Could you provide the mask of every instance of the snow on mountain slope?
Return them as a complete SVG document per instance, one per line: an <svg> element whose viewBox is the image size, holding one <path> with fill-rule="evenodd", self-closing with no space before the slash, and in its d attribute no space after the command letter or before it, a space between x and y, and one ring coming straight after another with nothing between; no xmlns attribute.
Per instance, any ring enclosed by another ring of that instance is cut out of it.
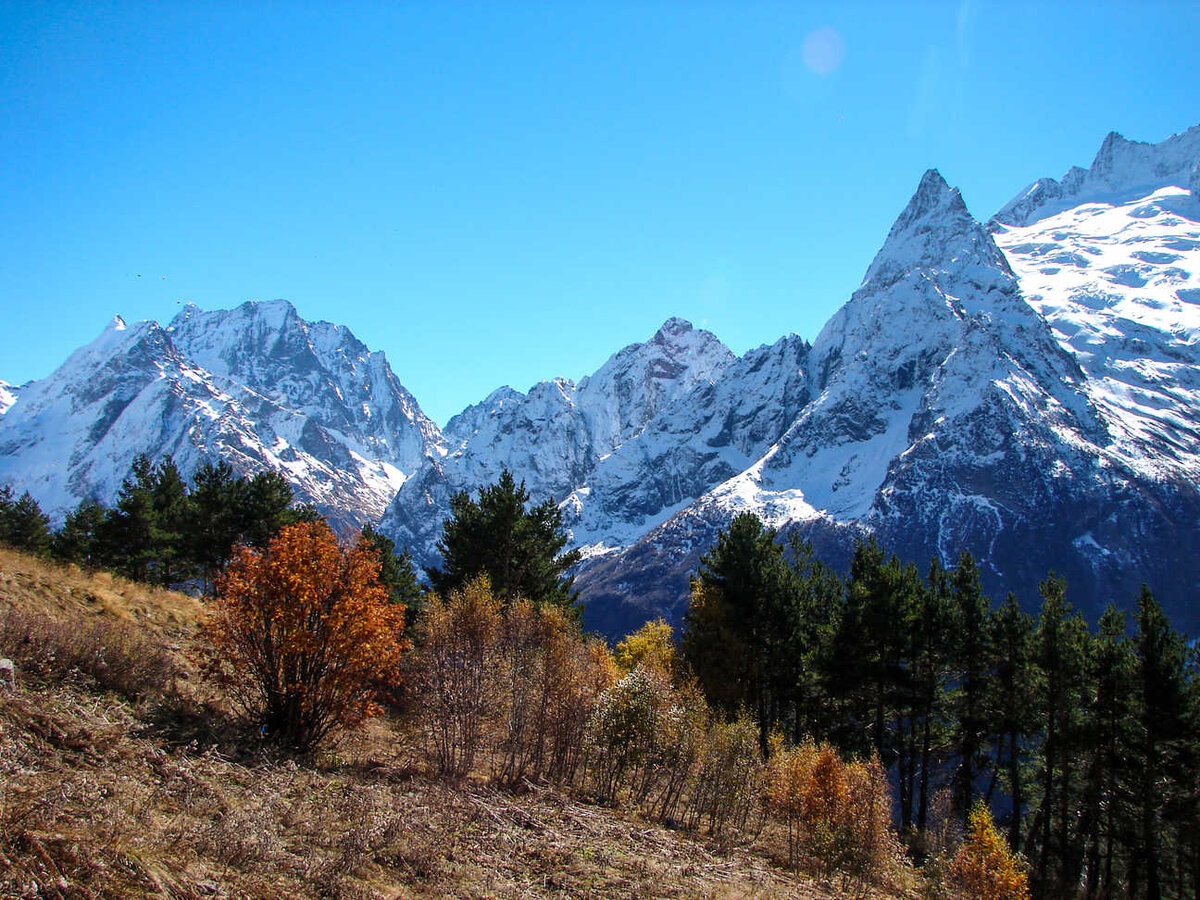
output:
<svg viewBox="0 0 1200 900"><path fill-rule="evenodd" d="M432 460L401 488L380 524L381 529L412 550L422 565L437 564L436 545L452 494L462 490L473 491L496 480L503 468L508 468L535 498L561 500L582 485L595 466L645 429L658 410L716 377L733 362L733 354L709 332L695 329L682 319L670 319L647 342L630 345L612 356L598 371L576 383L561 378L536 384L526 395L505 386L449 421L443 432L448 449L444 457Z"/></svg>
<svg viewBox="0 0 1200 900"><path fill-rule="evenodd" d="M811 397L808 373L809 344L795 335L789 335L769 346L758 347L726 367L715 380L703 381L665 407L637 436L600 461L589 479L563 503L564 519L587 557L626 546L711 488L747 467L782 434Z"/></svg>
<svg viewBox="0 0 1200 900"><path fill-rule="evenodd" d="M1162 187L1200 188L1200 124L1156 144L1130 141L1115 132L1109 132L1089 169L1073 166L1059 182L1052 178L1043 178L1033 183L997 212L993 224L1021 227L1088 202L1123 203L1131 199L1144 197Z"/></svg>
<svg viewBox="0 0 1200 900"><path fill-rule="evenodd" d="M20 389L12 385L7 382L0 380L0 416L4 415L16 400Z"/></svg>
<svg viewBox="0 0 1200 900"><path fill-rule="evenodd" d="M927 173L871 265L858 292L833 317L813 344L811 367L819 376L819 394L761 461L723 489L733 497L744 497L752 483L757 504L795 510L799 519L812 516L811 510L839 521L859 520L871 513L895 463L919 444L992 403L1015 405L1023 413L1055 424L1070 441L1081 428L1094 431L1099 427L1074 391L1080 372L1053 342L1043 322L1021 297L1014 274L990 237L968 212L959 194L933 170Z"/></svg>
<svg viewBox="0 0 1200 900"><path fill-rule="evenodd" d="M1139 277L1162 288L1156 298L1123 298L1095 319L1095 285L1087 285L1091 302L1065 281L1060 295L1041 282L1042 295L1028 297L1026 258L1004 252L935 171L930 171L897 221L859 288L817 337L808 359L813 397L781 439L749 466L657 526L635 543L583 570L577 584L589 598L589 621L615 634L651 615L681 615L688 575L715 534L737 511L754 511L775 527L797 529L831 559L845 559L852 538L871 531L904 558L923 563L935 555L951 565L963 549L977 556L991 590L1014 589L1028 601L1051 568L1067 575L1084 609L1133 597L1141 580L1150 580L1177 609L1200 575L1189 551L1179 558L1179 547L1197 549L1200 506L1193 479L1179 478L1193 463L1172 441L1196 451L1189 424L1194 415L1195 339L1184 304L1192 302L1189 285L1167 303L1186 276L1169 270L1192 240L1178 194L1163 195L1153 212L1141 203L1119 213L1131 227L1117 239L1131 262L1107 247L1114 260L1102 277L1132 280L1124 266L1143 265ZM1145 319L1120 318L1146 300L1154 300L1165 337L1147 336ZM1082 329L1074 306L1055 319L1047 298L1070 298L1094 315ZM1137 428L1112 412L1140 388ZM1095 224L1091 237L1110 235L1117 229L1084 209L1073 213ZM1067 334L1095 343L1082 368ZM1006 244L1033 242L1029 234L996 230ZM1136 226L1162 217L1151 239ZM1109 373L1099 389L1092 372ZM1059 243L1068 239L1043 222Z"/></svg>
<svg viewBox="0 0 1200 900"><path fill-rule="evenodd" d="M167 329L182 353L225 383L240 384L312 422L319 422L325 434L302 433L299 446L318 458L328 451L325 442L330 436L347 451L362 480L372 486L386 504L407 476L422 464L427 453L440 446L440 430L421 411L415 399L396 378L382 352L372 352L344 326L303 320L289 302L275 301L243 304L235 309L206 312L189 303ZM376 517L382 510L377 500L368 514Z"/></svg>
<svg viewBox="0 0 1200 900"><path fill-rule="evenodd" d="M1019 227L998 227L994 236L1009 258L1031 304L1049 321L1058 340L1073 353L1089 377L1083 389L1102 412L1114 439L1106 451L1147 478L1180 477L1200 480L1200 202L1183 187L1169 186L1119 202L1088 202Z"/></svg>
<svg viewBox="0 0 1200 900"><path fill-rule="evenodd" d="M270 467L282 471L298 493L344 525L374 520L423 455L414 448L432 447L437 431L395 379L381 355L371 354L344 329L303 322L288 304L246 304L235 311L208 313L189 306L167 330L150 321L127 326L118 316L95 341L74 353L53 375L23 387L20 401L0 421L0 480L30 491L56 520L86 496L112 503L136 453L172 455L186 476L203 460L227 459L240 473ZM217 373L190 357L191 350Z"/></svg>

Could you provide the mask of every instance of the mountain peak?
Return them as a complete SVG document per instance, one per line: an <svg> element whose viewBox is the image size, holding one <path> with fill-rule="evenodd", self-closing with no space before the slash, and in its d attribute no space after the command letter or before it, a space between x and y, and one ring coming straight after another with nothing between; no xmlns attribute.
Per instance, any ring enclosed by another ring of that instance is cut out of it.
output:
<svg viewBox="0 0 1200 900"><path fill-rule="evenodd" d="M680 317L671 317L666 320L651 340L655 343L661 344L686 334L694 330L692 323Z"/></svg>
<svg viewBox="0 0 1200 900"><path fill-rule="evenodd" d="M997 212L989 226L994 230L1001 226L1023 227L1085 202L1123 202L1141 197L1161 188L1171 185L1190 189L1200 181L1195 174L1200 163L1200 124L1154 144L1128 140L1117 131L1110 131L1105 137L1089 169L1072 167L1059 182L1052 178L1041 178L1025 189Z"/></svg>
<svg viewBox="0 0 1200 900"><path fill-rule="evenodd" d="M947 213L970 216L959 191L948 184L936 168L931 168L924 173L914 194L893 228L904 227L915 221L933 216L943 216Z"/></svg>
<svg viewBox="0 0 1200 900"><path fill-rule="evenodd" d="M110 322L109 328L114 331L125 331L127 326L125 320L117 313Z"/></svg>
<svg viewBox="0 0 1200 900"><path fill-rule="evenodd" d="M885 289L914 271L960 269L968 265L980 265L1009 272L1003 256L967 208L958 189L951 187L936 169L929 169L924 174L915 192L897 219L864 277L863 288Z"/></svg>

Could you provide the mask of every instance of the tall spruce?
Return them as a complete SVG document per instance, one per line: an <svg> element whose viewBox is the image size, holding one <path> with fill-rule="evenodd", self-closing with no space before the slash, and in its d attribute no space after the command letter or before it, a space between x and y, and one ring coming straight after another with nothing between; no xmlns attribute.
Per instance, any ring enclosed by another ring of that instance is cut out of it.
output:
<svg viewBox="0 0 1200 900"><path fill-rule="evenodd" d="M1136 732L1136 802L1138 829L1131 859L1129 886L1133 896L1143 891L1148 900L1159 900L1164 894L1164 863L1167 858L1164 830L1172 824L1171 808L1182 776L1186 771L1186 745L1189 734L1189 687L1186 681L1186 647L1181 637L1172 627L1149 589L1143 586L1137 605L1135 633L1137 709Z"/></svg>
<svg viewBox="0 0 1200 900"><path fill-rule="evenodd" d="M73 563L89 569L97 568L105 564L100 543L100 537L107 513L106 508L93 498L86 498L71 512L67 514L62 528L52 536L51 554L60 561Z"/></svg>
<svg viewBox="0 0 1200 900"><path fill-rule="evenodd" d="M920 602L921 582L915 567L903 565L893 554L889 559L873 537L856 543L846 587L846 603L831 659L831 676L835 696L842 698L845 725L834 734L843 751L864 754L875 751L888 766L895 762L896 746L888 723L899 700L909 689L910 674L905 661L906 642L903 624L910 619L914 606Z"/></svg>
<svg viewBox="0 0 1200 900"><path fill-rule="evenodd" d="M1132 643L1127 634L1127 616L1111 603L1101 616L1097 634L1091 642L1088 666L1092 701L1084 710L1087 733L1085 739L1087 766L1078 853L1082 855L1086 896L1111 895L1119 889L1124 876L1121 854L1132 838L1130 826L1137 821L1129 786L1135 774L1131 752L1134 748L1137 699L1136 662Z"/></svg>
<svg viewBox="0 0 1200 900"><path fill-rule="evenodd" d="M51 538L48 518L27 490L14 501L11 486L0 486L0 543L26 552L42 555L49 553Z"/></svg>
<svg viewBox="0 0 1200 900"><path fill-rule="evenodd" d="M1025 774L1029 759L1030 739L1037 727L1036 707L1037 683L1034 667L1034 627L1032 619L1021 609L1015 596L1010 592L1003 603L989 615L990 642L994 661L994 673L987 705L990 734L997 748L995 779L1002 777L1011 802L1008 824L1008 839L1011 850L1020 851L1022 844L1022 824L1028 797ZM992 790L985 799L990 803Z"/></svg>
<svg viewBox="0 0 1200 900"><path fill-rule="evenodd" d="M1065 887L1061 882L1070 848L1075 771L1074 753L1078 736L1079 704L1084 680L1087 631L1081 616L1073 612L1066 598L1066 582L1052 573L1040 586L1043 603L1035 633L1035 657L1039 678L1039 707L1042 751L1038 781L1041 794L1035 815L1035 827L1032 836L1036 843L1036 860L1033 884L1038 897L1059 896Z"/></svg>
<svg viewBox="0 0 1200 900"><path fill-rule="evenodd" d="M947 685L950 677L954 639L954 618L948 576L938 559L933 559L918 614L910 626L911 653L914 693L914 727L919 735L919 755L916 761L917 781L908 793L916 805L916 828L923 833L927 829L935 765L946 738L948 709ZM903 823L911 820L902 816Z"/></svg>

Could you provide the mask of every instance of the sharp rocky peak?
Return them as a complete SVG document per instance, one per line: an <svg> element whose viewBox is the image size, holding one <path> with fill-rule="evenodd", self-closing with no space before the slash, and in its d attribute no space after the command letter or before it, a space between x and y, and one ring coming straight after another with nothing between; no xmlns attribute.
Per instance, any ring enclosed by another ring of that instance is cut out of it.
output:
<svg viewBox="0 0 1200 900"><path fill-rule="evenodd" d="M923 273L987 269L1011 278L1011 272L1003 255L984 229L968 210L957 188L951 188L936 169L930 169L924 174L914 194L891 228L887 238L868 269L860 290L885 290L904 278Z"/></svg>

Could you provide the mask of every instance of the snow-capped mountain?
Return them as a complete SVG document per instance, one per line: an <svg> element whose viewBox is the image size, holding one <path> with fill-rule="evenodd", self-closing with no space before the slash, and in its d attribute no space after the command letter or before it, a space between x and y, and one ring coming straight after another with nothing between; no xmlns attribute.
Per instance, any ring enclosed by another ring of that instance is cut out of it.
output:
<svg viewBox="0 0 1200 900"><path fill-rule="evenodd" d="M934 555L950 564L964 548L978 557L992 591L1011 589L1032 602L1038 582L1052 569L1067 576L1075 604L1093 613L1108 600L1129 602L1142 582L1149 582L1186 628L1200 625L1193 592L1200 581L1200 499L1197 488L1200 346L1196 312L1200 275L1200 210L1191 192L1200 155L1200 127L1156 145L1135 144L1110 134L1092 168L1023 192L992 221L989 235L935 172L927 173L853 296L818 336L808 357L814 396L780 440L746 468L626 548L583 572L579 581L603 627L616 631L652 613L679 613L687 576L716 532L736 511L752 510L777 527L799 530L830 558L844 560L851 537L871 531L903 557L922 564Z"/></svg>
<svg viewBox="0 0 1200 900"><path fill-rule="evenodd" d="M0 379L0 417L8 410L16 400L20 389Z"/></svg>
<svg viewBox="0 0 1200 900"><path fill-rule="evenodd" d="M599 370L575 384L563 378L539 383L524 394L506 386L448 421L443 434L449 450L444 457L433 460L400 489L379 527L412 550L420 563L430 565L438 561L436 545L452 494L462 490L473 491L496 480L506 466L535 498L562 501L570 495L573 510L582 505L580 491L598 465L645 431L660 412L701 385L709 384L734 362L734 355L714 336L680 319L670 319L645 343L632 344L611 357Z"/></svg>
<svg viewBox="0 0 1200 900"><path fill-rule="evenodd" d="M224 459L246 474L269 466L283 472L301 498L309 500L341 524L374 521L409 474L421 465L426 454L437 452L438 430L395 378L382 354L370 352L343 327L303 321L288 302L274 301L210 313L188 305L166 329L153 322L126 323L117 316L94 342L78 350L50 377L28 384L0 422L0 480L30 491L56 520L86 496L112 503L136 453L158 458L170 453L186 476L203 460Z"/></svg>
<svg viewBox="0 0 1200 900"><path fill-rule="evenodd" d="M1040 178L1016 196L994 216L993 224L1023 227L1088 202L1120 203L1147 196L1158 189L1170 186L1196 191L1200 188L1200 124L1156 144L1130 141L1115 132L1108 133L1090 168L1072 167L1060 180Z"/></svg>
<svg viewBox="0 0 1200 900"><path fill-rule="evenodd" d="M201 459L227 458L244 471L270 465L284 471L301 494L345 522L374 520L426 566L438 563L436 545L452 494L490 484L508 467L536 500L555 499L584 558L577 577L591 625L616 635L654 614L678 618L685 607L688 575L731 515L749 509L779 529L801 532L831 563L845 563L854 537L871 532L909 561L953 563L963 549L974 553L993 594L1010 589L1034 604L1038 583L1052 569L1067 577L1073 603L1091 613L1110 600L1130 602L1145 580L1186 630L1200 629L1200 490L1200 130L1200 126L1151 146L1108 135L1091 167L1033 183L983 226L936 170L927 171L853 294L811 344L793 334L736 358L714 335L671 318L649 340L624 348L578 384L559 377L522 392L504 386L437 429L385 363L340 326L305 322L283 301L208 313L189 306L168 326L116 322L50 377L15 390L0 383L0 480L29 491L58 516L86 494L111 500L135 452L172 453L186 472Z"/></svg>

